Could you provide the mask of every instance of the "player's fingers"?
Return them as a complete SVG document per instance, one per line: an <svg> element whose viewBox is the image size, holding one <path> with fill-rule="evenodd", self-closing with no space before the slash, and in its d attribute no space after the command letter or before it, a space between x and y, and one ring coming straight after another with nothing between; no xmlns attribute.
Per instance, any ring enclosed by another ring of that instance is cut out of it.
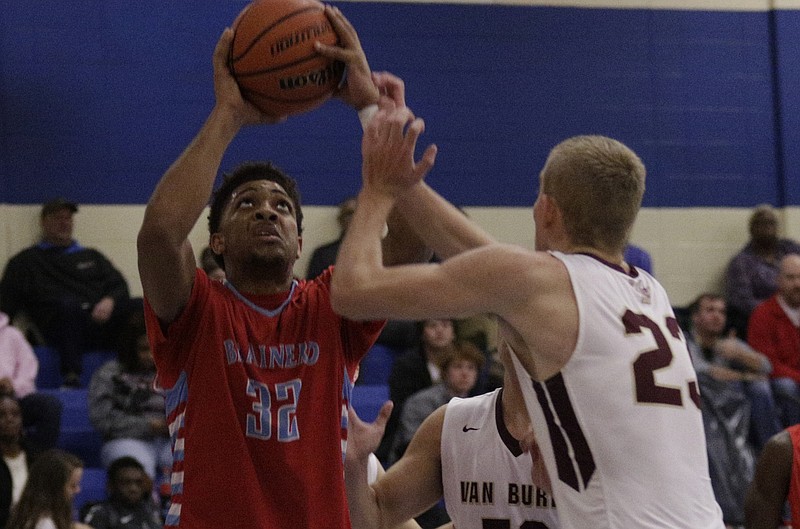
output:
<svg viewBox="0 0 800 529"><path fill-rule="evenodd" d="M405 106L405 92L404 81L395 75L388 72L373 72L372 76L373 82L379 90L381 94L392 99L398 106Z"/></svg>
<svg viewBox="0 0 800 529"><path fill-rule="evenodd" d="M379 427L384 428L391 414L393 407L393 401L386 401L382 406L373 424Z"/></svg>
<svg viewBox="0 0 800 529"><path fill-rule="evenodd" d="M435 144L431 144L425 150L422 157L415 167L415 176L420 180L426 176L434 166L438 148Z"/></svg>
<svg viewBox="0 0 800 529"><path fill-rule="evenodd" d="M314 46L315 50L321 55L327 58L339 61L345 63L347 63L357 56L355 52L338 46L331 46L315 40Z"/></svg>
<svg viewBox="0 0 800 529"><path fill-rule="evenodd" d="M398 141L407 142L407 127L412 126L415 120L414 114L408 107L402 106L395 106L393 111L390 114L391 127L390 128L392 137Z"/></svg>
<svg viewBox="0 0 800 529"><path fill-rule="evenodd" d="M225 28L217 43L212 57L215 65L227 66L227 60L233 36L233 30L230 28Z"/></svg>
<svg viewBox="0 0 800 529"><path fill-rule="evenodd" d="M349 21L337 7L330 5L325 5L325 13L338 36L343 47L348 47L359 43L356 31Z"/></svg>

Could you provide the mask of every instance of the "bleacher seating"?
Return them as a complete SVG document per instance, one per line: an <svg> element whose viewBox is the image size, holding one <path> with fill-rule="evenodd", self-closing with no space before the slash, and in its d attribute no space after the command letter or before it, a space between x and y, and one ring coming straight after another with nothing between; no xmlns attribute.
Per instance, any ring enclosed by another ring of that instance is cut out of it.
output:
<svg viewBox="0 0 800 529"><path fill-rule="evenodd" d="M38 345L33 347L39 363L39 367L35 382L38 389L50 389L59 388L62 383L62 378L60 372L60 360L58 352L54 349L48 346L42 345Z"/></svg>
<svg viewBox="0 0 800 529"><path fill-rule="evenodd" d="M106 488L107 474L104 468L97 467L84 467L83 474L80 486L80 491L73 500L73 508L76 513L80 512L88 504L103 501L107 499L107 492Z"/></svg>
<svg viewBox="0 0 800 529"><path fill-rule="evenodd" d="M361 385L376 385L387 384L397 353L392 348L379 344L375 344L369 350L360 363L359 377L357 383Z"/></svg>
<svg viewBox="0 0 800 529"><path fill-rule="evenodd" d="M353 390L352 397L352 405L360 419L366 422L372 422L377 416L382 406L389 398L389 387L385 384L374 384L372 385L356 385Z"/></svg>
<svg viewBox="0 0 800 529"><path fill-rule="evenodd" d="M60 360L58 352L52 347L42 345L38 345L33 348L39 362L39 368L36 379L36 385L38 389L54 389L59 388L62 384L62 379L60 371ZM82 371L80 377L80 385L84 388L88 387L92 375L102 364L116 357L116 353L112 351L102 350L91 350L83 354L82 359Z"/></svg>
<svg viewBox="0 0 800 529"><path fill-rule="evenodd" d="M76 455L82 459L86 467L101 467L100 452L102 445L102 437L90 422L88 408L88 390L84 388L77 389L44 389L39 391L53 395L60 399L63 405L61 428L57 446Z"/></svg>
<svg viewBox="0 0 800 529"><path fill-rule="evenodd" d="M88 387L94 372L105 363L116 358L116 354L114 351L100 350L92 350L83 354L82 359L82 370L80 378L81 387Z"/></svg>

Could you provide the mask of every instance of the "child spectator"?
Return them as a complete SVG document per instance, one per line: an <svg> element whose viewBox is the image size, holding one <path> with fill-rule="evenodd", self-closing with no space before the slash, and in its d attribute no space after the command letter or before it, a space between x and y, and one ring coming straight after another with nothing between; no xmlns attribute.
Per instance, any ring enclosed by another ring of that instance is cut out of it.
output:
<svg viewBox="0 0 800 529"><path fill-rule="evenodd" d="M125 528L148 529L159 529L163 527L158 509L152 499L153 485L141 464L132 457L124 456L112 462L108 469L108 483L107 487L109 499L92 505L82 517L82 521L95 529L121 529Z"/></svg>

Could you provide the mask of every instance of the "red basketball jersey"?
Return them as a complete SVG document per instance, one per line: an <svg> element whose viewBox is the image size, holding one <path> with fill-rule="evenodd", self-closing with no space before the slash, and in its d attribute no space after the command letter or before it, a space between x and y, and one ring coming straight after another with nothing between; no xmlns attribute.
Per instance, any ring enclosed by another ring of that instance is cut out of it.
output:
<svg viewBox="0 0 800 529"><path fill-rule="evenodd" d="M313 281L294 281L290 292L269 296L242 295L230 285L211 280L198 269L189 302L178 319L163 330L151 308L146 304L148 332L158 370L157 383L166 391L167 415L173 444L172 503L165 526L196 529L243 528L350 528L343 479L343 457L346 438L348 404L355 367L378 336L384 322L353 322L337 316L330 306L331 268Z"/></svg>

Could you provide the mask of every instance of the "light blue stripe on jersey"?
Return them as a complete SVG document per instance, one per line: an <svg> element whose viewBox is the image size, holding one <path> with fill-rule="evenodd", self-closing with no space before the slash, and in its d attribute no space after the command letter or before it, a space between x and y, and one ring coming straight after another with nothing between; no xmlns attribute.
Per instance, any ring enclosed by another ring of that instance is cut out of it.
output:
<svg viewBox="0 0 800 529"><path fill-rule="evenodd" d="M239 300L252 309L268 317L273 317L279 315L282 311L289 303L292 300L294 291L298 284L297 280L293 280L291 286L288 296L280 306L271 311L258 306L249 300L240 293L236 289L230 282L225 281L225 285Z"/></svg>
<svg viewBox="0 0 800 529"><path fill-rule="evenodd" d="M186 403L188 396L188 391L187 376L185 371L181 371L177 381L171 388L165 391L165 405L166 415L168 416L174 412L181 403Z"/></svg>
<svg viewBox="0 0 800 529"><path fill-rule="evenodd" d="M341 410L341 445L342 461L344 462L346 454L347 436L347 431L349 426L348 413L349 407L351 406L353 389L354 385L350 378L346 366L344 369L344 380L342 390L342 396L343 398Z"/></svg>

